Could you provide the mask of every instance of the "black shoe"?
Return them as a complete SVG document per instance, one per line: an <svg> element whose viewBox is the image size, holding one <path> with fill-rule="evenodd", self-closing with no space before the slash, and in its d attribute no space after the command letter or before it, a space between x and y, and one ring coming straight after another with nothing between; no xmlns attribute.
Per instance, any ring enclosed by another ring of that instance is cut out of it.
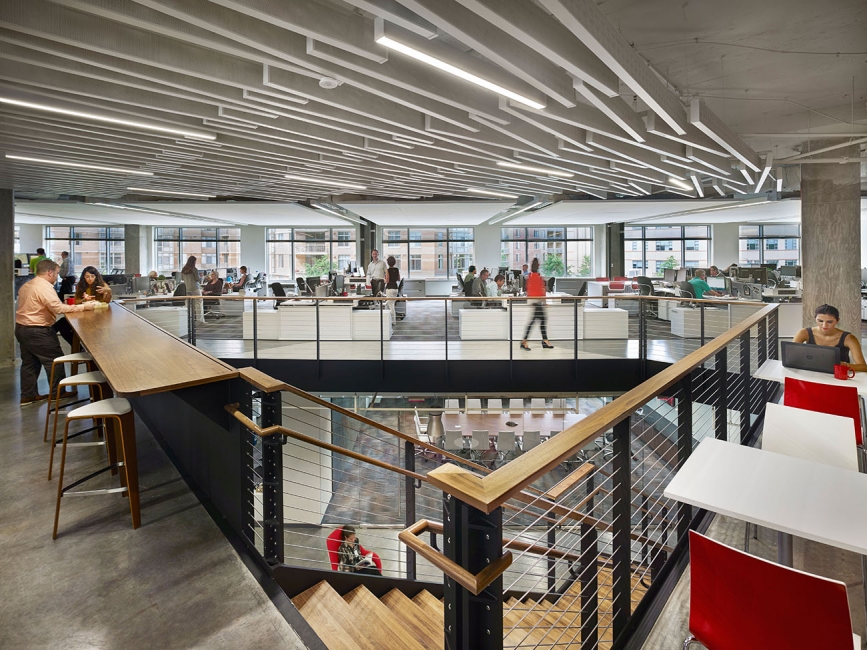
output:
<svg viewBox="0 0 867 650"><path fill-rule="evenodd" d="M522 343L520 347L524 350L529 351L532 349L525 343Z"/></svg>
<svg viewBox="0 0 867 650"><path fill-rule="evenodd" d="M554 348L554 346L544 342L542 342L542 346L543 348L552 349Z"/></svg>

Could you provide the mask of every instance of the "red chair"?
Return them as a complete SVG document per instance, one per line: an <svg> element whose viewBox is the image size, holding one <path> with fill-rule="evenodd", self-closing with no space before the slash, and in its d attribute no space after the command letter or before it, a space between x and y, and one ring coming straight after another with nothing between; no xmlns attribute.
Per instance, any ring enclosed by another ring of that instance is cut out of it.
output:
<svg viewBox="0 0 867 650"><path fill-rule="evenodd" d="M860 402L857 389L853 386L841 386L818 383L790 378L786 378L784 390L784 405L834 415L853 418L855 426L856 444L861 448L863 441Z"/></svg>
<svg viewBox="0 0 867 650"><path fill-rule="evenodd" d="M595 281L600 282L609 282L609 278L607 277L597 277L596 276Z"/></svg>
<svg viewBox="0 0 867 650"><path fill-rule="evenodd" d="M860 638L852 632L846 585L841 582L806 573L752 556L690 530L690 564L691 570L689 636L683 643L684 650L694 642L714 650L741 650L761 648L767 650L848 650L860 647Z"/></svg>
<svg viewBox="0 0 867 650"><path fill-rule="evenodd" d="M326 544L332 569L337 572L339 563L338 550L342 542L342 527L334 530L326 539ZM372 558L377 568L382 572L382 564L379 555L374 552ZM359 548L363 556L369 552L359 544Z"/></svg>

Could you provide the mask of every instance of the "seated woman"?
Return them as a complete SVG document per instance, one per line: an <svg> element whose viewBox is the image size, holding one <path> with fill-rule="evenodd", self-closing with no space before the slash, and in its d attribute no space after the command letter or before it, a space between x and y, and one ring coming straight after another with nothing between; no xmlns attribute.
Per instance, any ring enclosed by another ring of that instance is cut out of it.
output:
<svg viewBox="0 0 867 650"><path fill-rule="evenodd" d="M817 325L811 328L806 328L798 332L792 340L797 343L805 343L840 348L840 362L856 371L867 371L867 367L859 340L856 336L837 327L840 317L839 310L831 305L823 304L816 308L814 314Z"/></svg>
<svg viewBox="0 0 867 650"><path fill-rule="evenodd" d="M345 572L352 572L370 575L382 575L373 560L374 553L367 551L359 544L354 526L344 525L341 531L341 543L338 549L339 564L338 571Z"/></svg>
<svg viewBox="0 0 867 650"><path fill-rule="evenodd" d="M209 274L206 284L202 288L202 295L209 296L218 296L222 294L223 280L218 275L216 269Z"/></svg>
<svg viewBox="0 0 867 650"><path fill-rule="evenodd" d="M246 266L239 266L240 273L236 282L232 283L227 283L228 289L230 292L239 290L244 289L249 280L248 275L248 271Z"/></svg>
<svg viewBox="0 0 867 650"><path fill-rule="evenodd" d="M74 300L75 304L79 304L95 300L106 303L110 302L112 298L112 292L108 285L102 277L99 271L94 266L88 266L83 269L81 277L76 289Z"/></svg>

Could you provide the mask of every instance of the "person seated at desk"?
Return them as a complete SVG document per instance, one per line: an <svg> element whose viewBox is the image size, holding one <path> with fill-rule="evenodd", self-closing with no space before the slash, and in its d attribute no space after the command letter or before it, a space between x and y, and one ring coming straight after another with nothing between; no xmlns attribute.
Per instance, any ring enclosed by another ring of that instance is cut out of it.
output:
<svg viewBox="0 0 867 650"><path fill-rule="evenodd" d="M484 269L480 272L479 276L474 278L472 282L471 295L474 297L487 297L487 293L486 286L490 273L488 269Z"/></svg>
<svg viewBox="0 0 867 650"><path fill-rule="evenodd" d="M99 271L94 266L88 266L83 269L81 278L76 288L74 300L75 304L81 304L86 302L95 301L106 303L111 302L112 298L112 292L108 285L102 277Z"/></svg>
<svg viewBox="0 0 867 650"><path fill-rule="evenodd" d="M217 271L215 270L209 274L207 283L202 288L202 296L218 296L222 295L223 281L218 275Z"/></svg>
<svg viewBox="0 0 867 650"><path fill-rule="evenodd" d="M804 343L839 348L841 363L856 371L863 372L867 371L867 366L858 337L838 327L840 316L838 308L824 303L815 309L814 315L817 326L800 330L793 338L794 343Z"/></svg>
<svg viewBox="0 0 867 650"><path fill-rule="evenodd" d="M471 288L476 278L476 269L475 265L470 265L467 273L463 279L464 284L465 288L468 284Z"/></svg>
<svg viewBox="0 0 867 650"><path fill-rule="evenodd" d="M722 273L717 266L713 265L711 266L710 266L708 270L711 277L717 277L722 276Z"/></svg>
<svg viewBox="0 0 867 650"><path fill-rule="evenodd" d="M503 294L503 287L505 283L505 278L503 274L497 274L494 279L494 284L488 283L486 286L487 297L501 297Z"/></svg>
<svg viewBox="0 0 867 650"><path fill-rule="evenodd" d="M226 283L229 292L236 291L244 289L248 281L248 270L246 266L239 266L240 273L238 277L237 281L230 283Z"/></svg>
<svg viewBox="0 0 867 650"><path fill-rule="evenodd" d="M524 278L528 278L530 273L529 268L527 264L523 264L522 269L522 274Z"/></svg>
<svg viewBox="0 0 867 650"><path fill-rule="evenodd" d="M697 299L701 299L706 295L717 297L724 295L723 293L711 289L706 280L706 273L702 268L696 271L695 277L689 280Z"/></svg>

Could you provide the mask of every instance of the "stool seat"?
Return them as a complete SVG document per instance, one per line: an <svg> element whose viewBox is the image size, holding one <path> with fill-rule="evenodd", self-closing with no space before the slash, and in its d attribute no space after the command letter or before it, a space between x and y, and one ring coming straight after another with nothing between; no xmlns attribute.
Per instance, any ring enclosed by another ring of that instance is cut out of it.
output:
<svg viewBox="0 0 867 650"><path fill-rule="evenodd" d="M67 377L60 381L58 385L63 387L70 386L97 384L108 383L104 374L100 371L92 371Z"/></svg>
<svg viewBox="0 0 867 650"><path fill-rule="evenodd" d="M131 408L130 402L124 398L110 398L90 403L75 409L67 413L67 419L99 418L113 416L120 416L130 412Z"/></svg>
<svg viewBox="0 0 867 650"><path fill-rule="evenodd" d="M87 352L79 352L57 357L54 360L55 363L62 363L81 362L92 361L93 359L92 355Z"/></svg>

